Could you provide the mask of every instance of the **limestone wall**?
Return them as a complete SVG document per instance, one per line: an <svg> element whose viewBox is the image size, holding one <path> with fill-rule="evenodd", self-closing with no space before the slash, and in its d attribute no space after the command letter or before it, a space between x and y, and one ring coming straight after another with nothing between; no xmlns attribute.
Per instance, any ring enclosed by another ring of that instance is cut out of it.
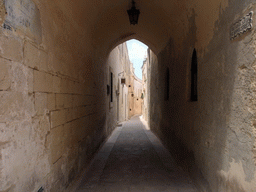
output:
<svg viewBox="0 0 256 192"><path fill-rule="evenodd" d="M148 78L149 64L149 60L147 57L147 59L143 61L142 72L142 83L143 87L142 92L143 93L142 100L142 113L144 120L148 121L148 108L149 104L148 101L149 97L148 93L149 95L148 85L149 87L148 82Z"/></svg>
<svg viewBox="0 0 256 192"><path fill-rule="evenodd" d="M30 17L38 22L37 26L42 33L38 34L36 30L31 29L29 25L21 28L2 18L6 23L6 27L0 27L0 126L1 133L0 142L1 157L0 162L0 191L36 191L41 187L46 191L64 191L88 165L95 152L104 139L111 133L117 123L116 108L117 100L116 96L117 86L117 81L121 76L117 74L125 70L125 78L129 70L129 58L125 44L118 46L110 56L109 64L99 59L93 59L94 53L89 51L92 42L86 38L90 36L90 32L78 27L76 19L71 22L72 18L68 17L68 12L63 12L55 2L41 3L34 4L33 1L25 1L28 6L32 4L37 12L36 16L31 13ZM119 84L121 91L119 122L128 119L128 103L124 102L128 94L128 88ZM109 83L109 67L113 69L114 77L114 104L110 108L106 85ZM20 2L12 0L15 11L19 12ZM32 35L26 31L33 31Z"/></svg>
<svg viewBox="0 0 256 192"><path fill-rule="evenodd" d="M143 88L142 80L137 77L134 73L134 70L132 62L131 65L131 72L130 79L131 85L129 90L130 94L129 100L130 104L129 104L130 106L129 117L131 117L135 115L141 115L142 113L142 105L143 101L141 97L142 92Z"/></svg>
<svg viewBox="0 0 256 192"><path fill-rule="evenodd" d="M108 128L111 132L115 127L118 122L122 122L129 119L128 118L129 102L127 98L128 98L128 91L130 68L129 69L130 62L127 48L126 43L123 43L118 46L114 49L113 49L109 55L106 66L106 71L108 72L107 77L107 83L110 87L110 92L111 90L111 72L113 75L113 87L112 92L113 96L113 100L111 102L111 93L107 96L107 100L108 106L107 104L108 122ZM125 84L121 84L121 80L123 77L125 80Z"/></svg>
<svg viewBox="0 0 256 192"><path fill-rule="evenodd" d="M134 102L134 108L133 108L135 116L136 115L141 115L142 113L142 100L141 96L143 87L142 85L142 81L137 77L135 75L134 82L134 98L133 96Z"/></svg>
<svg viewBox="0 0 256 192"><path fill-rule="evenodd" d="M150 59L151 70L150 89L150 128L159 135L179 162L185 169L189 170L197 185L203 191L248 191L252 192L256 190L255 163L255 110L254 103L255 97L254 93L255 69L255 28L233 40L230 39L230 29L233 23L255 9L255 5L249 3L251 1L241 2L236 1L228 4L227 9L219 11L219 19L215 20L215 26L213 30L207 32L208 28L204 27L197 15L202 13L196 8L189 17L189 33L185 34L182 41L171 38L166 48L156 56L151 54ZM191 81L191 61L194 48L197 52L198 70L198 101L190 101ZM170 72L169 81L169 99L165 100L165 75L168 68ZM206 42L202 33L214 34L210 41ZM253 19L255 24L255 13Z"/></svg>
<svg viewBox="0 0 256 192"><path fill-rule="evenodd" d="M55 1L49 1L45 2L28 0L24 1L6 1L13 9L5 10L7 5L1 4L1 22L5 24L0 27L0 155L0 191L14 192L19 191L25 192L36 191L41 187L46 191L64 191L88 165L96 150L113 128L107 129L107 117L106 104L107 94L106 87L101 86L107 73L102 66L97 64L102 61L93 59L94 53L90 51L92 44L90 37L90 32L78 25L78 21L71 17L69 11L63 12L63 8ZM11 19L18 15L24 24L16 23ZM30 10L24 16L20 10Z"/></svg>

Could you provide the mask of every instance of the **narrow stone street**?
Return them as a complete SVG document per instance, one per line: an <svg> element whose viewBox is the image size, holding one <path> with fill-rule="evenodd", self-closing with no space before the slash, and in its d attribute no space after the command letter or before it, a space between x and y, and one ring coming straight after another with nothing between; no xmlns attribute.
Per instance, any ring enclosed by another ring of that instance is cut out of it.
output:
<svg viewBox="0 0 256 192"><path fill-rule="evenodd" d="M168 191L175 192L191 192L197 191L187 173L177 166L169 152L166 150L158 139L151 131L147 130L140 120L139 116L135 116L121 127L117 127L111 136L95 157L90 167L80 183L80 186L77 192L127 192L139 192L143 191L152 192Z"/></svg>

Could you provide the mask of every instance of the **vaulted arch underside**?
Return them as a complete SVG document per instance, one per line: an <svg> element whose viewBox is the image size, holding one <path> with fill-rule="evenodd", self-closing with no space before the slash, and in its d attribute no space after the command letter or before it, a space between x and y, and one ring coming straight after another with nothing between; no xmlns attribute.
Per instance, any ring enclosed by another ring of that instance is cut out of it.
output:
<svg viewBox="0 0 256 192"><path fill-rule="evenodd" d="M110 73L117 83L119 70L116 60L117 56L110 55L113 49L117 55L121 52L115 47L130 39L136 39L149 46L148 59L151 72L148 80L150 84L149 115L148 121L151 128L169 149L185 169L189 171L199 189L207 191L255 191L256 186L255 171L256 148L255 139L255 21L255 3L251 0L198 0L194 1L180 0L136 0L136 6L140 11L138 25L130 25L127 13L131 6L131 1L125 0L6 0L0 1L0 149L1 153L0 158L0 191L36 191L42 186L49 191L64 191L88 165L101 144L113 130L116 124L114 111L110 102L108 92ZM196 52L197 69L196 76L197 100L191 103L191 64L194 49ZM167 68L169 80L165 80ZM113 89L117 95L117 90L113 85ZM169 85L167 89L165 81Z"/></svg>

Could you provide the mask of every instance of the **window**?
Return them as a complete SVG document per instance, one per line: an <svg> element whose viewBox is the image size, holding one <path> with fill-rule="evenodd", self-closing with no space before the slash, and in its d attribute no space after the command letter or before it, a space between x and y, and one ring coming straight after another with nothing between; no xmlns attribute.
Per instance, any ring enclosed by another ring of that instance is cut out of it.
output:
<svg viewBox="0 0 256 192"><path fill-rule="evenodd" d="M110 76L110 102L113 102L113 74L111 71Z"/></svg>
<svg viewBox="0 0 256 192"><path fill-rule="evenodd" d="M170 84L169 81L170 83L169 77L170 79L169 74L169 68L166 69L165 80L165 100L168 101L169 99L169 88Z"/></svg>
<svg viewBox="0 0 256 192"><path fill-rule="evenodd" d="M196 50L194 49L192 57L191 68L191 99L190 97L191 101L196 101L198 100L197 89L197 57Z"/></svg>

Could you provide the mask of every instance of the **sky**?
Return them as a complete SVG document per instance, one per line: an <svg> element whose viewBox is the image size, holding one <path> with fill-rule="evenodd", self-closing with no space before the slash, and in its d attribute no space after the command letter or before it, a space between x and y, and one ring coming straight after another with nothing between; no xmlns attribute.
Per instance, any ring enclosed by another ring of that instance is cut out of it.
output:
<svg viewBox="0 0 256 192"><path fill-rule="evenodd" d="M142 72L141 68L143 64L144 58L146 57L147 49L148 47L146 45L139 41L134 39L127 41L128 52L130 60L133 64L133 66L135 69L135 74L138 78L142 79Z"/></svg>

